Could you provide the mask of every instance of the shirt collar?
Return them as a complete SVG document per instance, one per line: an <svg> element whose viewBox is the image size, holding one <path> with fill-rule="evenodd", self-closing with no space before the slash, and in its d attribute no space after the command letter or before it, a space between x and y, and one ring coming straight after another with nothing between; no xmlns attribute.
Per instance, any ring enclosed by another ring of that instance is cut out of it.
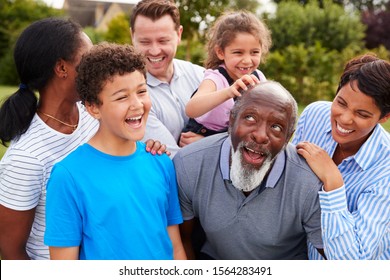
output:
<svg viewBox="0 0 390 280"><path fill-rule="evenodd" d="M147 73L147 85L149 85L151 87L156 87L160 85L161 84L167 84L167 82L165 82L161 81L154 76L148 72ZM176 67L176 59L174 59L173 62L173 68L174 68L172 80L171 81L178 79L183 73L182 69L179 68L181 67Z"/></svg>
<svg viewBox="0 0 390 280"><path fill-rule="evenodd" d="M372 133L356 154L350 157L349 160L354 160L359 166L363 170L368 169L371 165L375 163L375 157L377 156L375 152L373 152L372 148L377 147L382 140L382 134L380 124L377 124ZM330 121L326 123L325 130L334 144L332 147L335 149L337 145L333 138L331 134L332 129L331 128L331 123ZM327 150L328 154L331 154L330 151Z"/></svg>
<svg viewBox="0 0 390 280"><path fill-rule="evenodd" d="M285 151L283 150L278 154L269 174L267 177L266 187L270 188L274 188L280 177L281 177L284 170L285 162ZM221 148L220 161L220 167L223 179L230 181L230 159L231 141L229 136L224 141Z"/></svg>
<svg viewBox="0 0 390 280"><path fill-rule="evenodd" d="M380 146L381 141L383 144L383 141L382 136L383 138L382 132L383 128L378 124L377 124L372 133L355 155L353 156L357 164L364 170L368 169L371 165L375 163L379 146ZM373 147L378 147L374 150L373 151Z"/></svg>

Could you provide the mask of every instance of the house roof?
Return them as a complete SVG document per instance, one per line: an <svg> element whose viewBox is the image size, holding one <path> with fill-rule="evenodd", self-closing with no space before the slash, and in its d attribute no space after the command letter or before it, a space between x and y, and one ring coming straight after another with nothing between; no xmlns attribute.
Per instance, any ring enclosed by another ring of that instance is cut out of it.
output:
<svg viewBox="0 0 390 280"><path fill-rule="evenodd" d="M63 6L64 10L68 13L70 17L79 22L83 27L88 26L96 26L101 19L96 18L96 11L98 7L103 10L104 13L108 11L109 7L113 4L118 4L124 12L130 11L135 4L139 2L139 0L118 0L114 1L104 0L65 0Z"/></svg>

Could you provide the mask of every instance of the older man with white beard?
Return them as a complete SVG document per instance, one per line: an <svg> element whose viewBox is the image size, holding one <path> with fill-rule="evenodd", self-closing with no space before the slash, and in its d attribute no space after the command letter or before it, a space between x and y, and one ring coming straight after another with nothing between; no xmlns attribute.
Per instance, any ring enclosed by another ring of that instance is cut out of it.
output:
<svg viewBox="0 0 390 280"><path fill-rule="evenodd" d="M277 82L268 81L259 84L243 92L231 111L229 132L208 137L181 149L174 158L179 188L180 201L184 222L181 226L182 239L188 258L209 259L307 259L307 240L322 252L322 246L318 193L322 184L303 159L298 155L294 146L288 143L293 133L297 116L297 104L289 92ZM200 247L200 253L195 254L193 246L194 230L198 221L204 231L204 242Z"/></svg>

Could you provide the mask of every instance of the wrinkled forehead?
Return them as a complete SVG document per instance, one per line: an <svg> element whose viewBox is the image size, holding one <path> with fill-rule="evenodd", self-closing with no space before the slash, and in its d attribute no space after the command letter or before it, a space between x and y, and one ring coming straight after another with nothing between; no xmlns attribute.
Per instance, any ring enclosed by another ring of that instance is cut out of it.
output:
<svg viewBox="0 0 390 280"><path fill-rule="evenodd" d="M263 108L273 108L276 110L283 112L287 111L291 115L291 106L292 108L291 100L285 92L281 91L262 90L261 88L257 87L244 93L242 97L242 103L241 110L250 107L256 107L260 109Z"/></svg>

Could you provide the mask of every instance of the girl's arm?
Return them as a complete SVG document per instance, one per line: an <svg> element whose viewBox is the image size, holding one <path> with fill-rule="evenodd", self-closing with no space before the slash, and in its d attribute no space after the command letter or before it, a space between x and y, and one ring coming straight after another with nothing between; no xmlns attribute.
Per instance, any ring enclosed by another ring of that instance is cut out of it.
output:
<svg viewBox="0 0 390 280"><path fill-rule="evenodd" d="M53 260L78 260L79 258L79 247L77 246L73 247L49 247L50 255L50 259Z"/></svg>
<svg viewBox="0 0 390 280"><path fill-rule="evenodd" d="M217 91L216 84L212 80L208 79L203 80L200 85L197 92L195 94L186 105L186 113L188 117L193 118L199 117L213 109L224 102L232 98L241 96L240 90L247 90L247 85L253 85L260 82L256 76L252 74L253 75L245 75L239 79L236 80L230 87L222 89Z"/></svg>
<svg viewBox="0 0 390 280"><path fill-rule="evenodd" d="M187 260L187 258L181 239L180 235L179 226L177 225L172 225L167 227L168 233L170 237L171 241L173 245L174 256L174 260Z"/></svg>

